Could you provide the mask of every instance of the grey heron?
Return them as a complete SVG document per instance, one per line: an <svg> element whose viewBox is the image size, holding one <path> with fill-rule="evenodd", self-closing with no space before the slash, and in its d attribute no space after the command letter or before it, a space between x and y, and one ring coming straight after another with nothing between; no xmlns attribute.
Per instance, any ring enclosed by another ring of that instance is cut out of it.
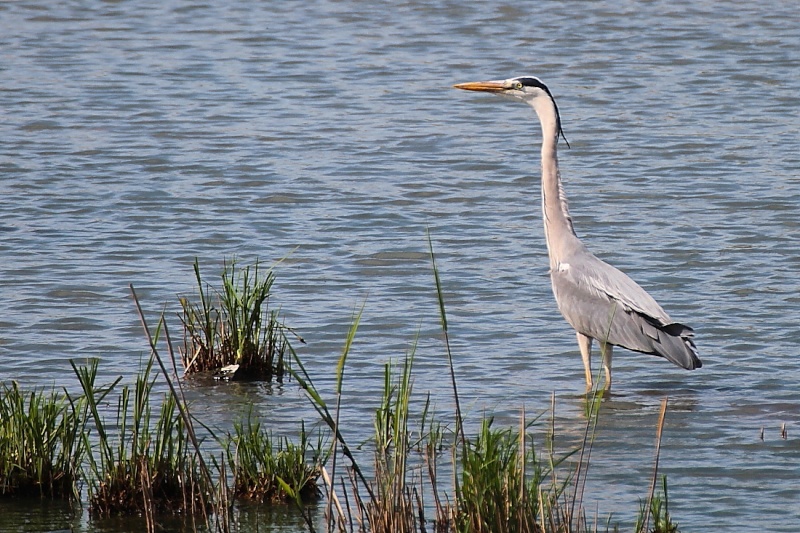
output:
<svg viewBox="0 0 800 533"><path fill-rule="evenodd" d="M587 389L592 388L591 351L593 339L599 343L605 380L604 389L610 390L613 345L631 350L660 356L685 369L692 370L702 366L693 338L693 330L688 326L674 322L659 304L629 276L593 255L575 233L559 171L557 152L558 138L563 136L558 108L550 90L537 77L523 76L502 80L463 83L453 86L459 89L492 93L526 103L533 108L539 119L542 131L541 158L542 175L541 184L543 214L546 243L549 256L552 287L559 310L570 325L575 329L584 366Z"/></svg>

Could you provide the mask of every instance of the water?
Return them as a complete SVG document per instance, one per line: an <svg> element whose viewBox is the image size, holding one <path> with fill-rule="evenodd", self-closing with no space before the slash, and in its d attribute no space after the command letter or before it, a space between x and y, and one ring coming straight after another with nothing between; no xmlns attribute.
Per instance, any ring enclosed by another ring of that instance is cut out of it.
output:
<svg viewBox="0 0 800 533"><path fill-rule="evenodd" d="M503 423L513 423L523 402L530 413L544 410L556 390L561 432L577 432L581 422L582 367L572 332L558 314L550 291L538 196L538 123L524 106L449 89L453 83L530 74L543 78L558 100L571 151L562 146L561 163L576 229L592 250L642 283L675 318L694 326L705 368L689 374L653 357L616 351L614 396L604 407L589 475L586 506L629 526L648 485L659 402L671 397L660 464L670 483L671 512L685 531L709 529L795 531L800 527L800 468L797 325L800 296L800 139L800 32L793 2L715 3L451 2L415 1L383 5L353 0L238 4L233 7L175 2L20 2L0 4L0 379L30 386L74 386L68 359L100 356L105 376L131 375L146 349L126 287L133 282L152 316L192 290L191 264L196 256L210 278L227 258L279 260L276 302L309 343L300 353L323 390L331 391L333 370L354 310L366 301L363 323L346 370L344 419L353 442L368 438L385 361L403 356L418 335L416 390L431 390L442 414L451 406L425 231L430 229L444 283L460 391L471 421L490 411ZM302 394L288 385L196 387L201 413L211 424L225 425L232 411L253 403L279 433L292 434L300 418L315 419ZM41 512L18 507L20 525Z"/></svg>

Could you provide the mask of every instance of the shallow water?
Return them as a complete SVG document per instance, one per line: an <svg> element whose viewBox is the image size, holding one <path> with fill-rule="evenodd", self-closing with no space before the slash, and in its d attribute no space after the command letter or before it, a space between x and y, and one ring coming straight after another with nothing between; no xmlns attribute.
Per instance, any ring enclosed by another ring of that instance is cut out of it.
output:
<svg viewBox="0 0 800 533"><path fill-rule="evenodd" d="M131 377L146 348L126 286L133 282L150 313L177 309L177 294L191 294L194 257L212 279L226 258L280 260L274 296L290 323L310 342L300 352L321 387L330 392L334 367L354 310L366 301L363 322L346 371L344 422L354 442L368 438L386 361L402 357L418 337L415 390L432 391L440 413L449 413L451 401L425 233L430 229L445 290L459 389L474 426L484 411L513 424L523 403L529 412L543 411L556 391L560 432L578 432L582 423L582 367L572 331L558 314L550 292L538 194L538 124L529 109L493 98L450 90L452 83L529 74L541 77L557 98L571 150L562 145L561 166L577 231L595 253L632 275L677 319L695 327L704 368L689 374L655 358L619 350L615 354L615 394L602 411L587 489L587 508L629 525L648 486L659 402L670 396L660 467L670 480L670 510L684 531L705 529L795 531L800 527L800 464L797 321L800 304L800 112L800 35L794 3L774 1L720 5L712 2L595 3L561 2L468 4L427 0L381 5L353 0L238 4L234 7L174 2L19 2L0 4L0 256L0 379L32 386L74 386L68 359L100 356L105 375ZM294 384L195 387L198 408L210 423L224 425L233 411L254 404L279 433L292 434L299 419L315 416Z"/></svg>

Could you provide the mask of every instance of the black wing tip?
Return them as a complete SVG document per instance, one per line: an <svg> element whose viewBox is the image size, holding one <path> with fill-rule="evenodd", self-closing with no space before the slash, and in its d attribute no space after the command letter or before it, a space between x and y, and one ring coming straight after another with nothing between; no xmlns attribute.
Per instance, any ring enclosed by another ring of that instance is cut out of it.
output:
<svg viewBox="0 0 800 533"><path fill-rule="evenodd" d="M694 329L684 324L674 322L669 324L659 324L655 326L672 336L685 338L694 336ZM692 342L691 348L693 352L697 352Z"/></svg>
<svg viewBox="0 0 800 533"><path fill-rule="evenodd" d="M693 341L688 337L682 337L685 343L691 352L693 366L688 370L692 370L702 368L703 364L699 357L699 354Z"/></svg>
<svg viewBox="0 0 800 533"><path fill-rule="evenodd" d="M653 354L658 355L667 359L677 366L687 370L693 370L702 368L703 364L699 357L699 353L693 340L694 332L691 327L678 323L669 324L658 326L658 329L667 335L667 338L661 339L653 345Z"/></svg>
<svg viewBox="0 0 800 533"><path fill-rule="evenodd" d="M679 339L683 342L683 353L677 357L666 357L684 369L691 370L702 368L703 364L699 357L699 353L693 340L694 334L694 330L689 326L678 323L672 323L660 327L660 329L670 336Z"/></svg>
<svg viewBox="0 0 800 533"><path fill-rule="evenodd" d="M692 341L693 333L692 329L679 324L677 325L688 329L688 332L684 331L680 336L686 350L685 354L687 357L684 364L679 365L688 370L693 370L702 368L703 364L699 357L699 353L693 340Z"/></svg>

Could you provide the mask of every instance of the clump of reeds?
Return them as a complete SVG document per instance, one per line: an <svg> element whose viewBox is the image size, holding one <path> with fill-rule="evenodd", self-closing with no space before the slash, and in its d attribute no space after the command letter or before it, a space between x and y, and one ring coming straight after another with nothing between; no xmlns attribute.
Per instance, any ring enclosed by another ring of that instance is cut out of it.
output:
<svg viewBox="0 0 800 533"><path fill-rule="evenodd" d="M270 268L264 274L257 261L254 265L238 269L235 260L225 265L222 275L222 285L220 290L213 289L202 280L197 259L194 264L199 300L196 304L187 298L180 298L182 309L181 319L184 329L184 341L181 357L186 374L210 371L217 372L221 377L233 379L282 379L285 370L284 357L288 341L285 334L287 328L279 321L278 312L269 308L270 293L275 277Z"/></svg>
<svg viewBox="0 0 800 533"><path fill-rule="evenodd" d="M310 441L303 425L301 429L299 443L295 444L287 438L276 439L254 418L252 410L244 421L235 422L233 434L228 433L225 445L228 461L233 477L233 496L259 502L293 502L299 499L303 502L308 502L317 498L319 494L317 482L321 472L321 441L314 447Z"/></svg>
<svg viewBox="0 0 800 533"><path fill-rule="evenodd" d="M457 497L457 529L477 532L493 532L508 531L510 524L515 531L537 531L538 506L537 501L541 478L541 467L537 464L532 448L526 449L523 430L516 436L511 428L500 430L492 428L492 418L482 420L481 430L476 438L467 440L467 454L461 458L461 481ZM526 475L526 468L530 465L534 471L532 475Z"/></svg>
<svg viewBox="0 0 800 533"><path fill-rule="evenodd" d="M158 513L181 514L189 516L203 516L209 508L209 495L213 489L201 469L201 462L192 446L175 397L168 393L161 398L157 417L154 411L153 386L156 378L151 373L154 360L152 356L143 371L138 375L134 387L123 386L118 397L115 419L110 424L100 413L100 407L119 380L111 386L96 387L97 361L92 361L85 367L72 366L84 391L87 408L96 436L96 445L92 446L88 433L84 434L89 467L88 486L90 515L102 517L137 514L150 518Z"/></svg>
<svg viewBox="0 0 800 533"><path fill-rule="evenodd" d="M254 417L251 410L244 421L235 423L233 436L229 431L220 441L228 454L219 461L211 460L217 469L218 482L214 486L212 474L202 455L180 381L173 382L156 346L159 334L163 330L166 344L172 360L172 368L177 373L175 355L167 326L162 314L155 336L151 334L132 286L131 289L141 321L151 349L151 359L144 374L148 376L154 360L158 362L161 373L171 392L164 398L164 405L176 406L167 412L178 437L179 453L167 457L167 464L179 463L190 468L182 468L185 480L191 480L191 486L201 492L185 495L184 500L190 502L192 497L196 498L193 505L185 509L185 514L195 516L198 510L205 513L208 507L213 515L213 528L224 533L230 530L231 520L229 511L234 497L263 501L294 501L301 509L304 503L315 498L318 493L316 482L322 461L320 457L321 441L315 448L310 442L302 425L299 445L285 439L276 442ZM152 518L159 509L149 502L144 514ZM232 469L234 487L229 490L226 465ZM152 502L153 490L146 490L145 497ZM309 526L313 531L310 518L304 514ZM161 420L167 420L163 406ZM210 527L209 515L205 514L205 521ZM243 283L250 286L246 274ZM148 527L154 522L148 518Z"/></svg>
<svg viewBox="0 0 800 533"><path fill-rule="evenodd" d="M403 362L395 383L392 377L394 370L391 362L385 365L383 399L375 415L375 474L372 483L372 497L364 503L358 490L354 491L358 505L364 508L367 521L374 532L405 532L416 531L419 526L424 526L423 488L422 461L417 461L417 469L408 465L411 458L411 446L409 426L409 412L412 389L411 371L413 364L413 351Z"/></svg>
<svg viewBox="0 0 800 533"><path fill-rule="evenodd" d="M678 527L672 520L669 510L669 501L666 476L662 476L661 490L650 498L649 505L644 501L641 505L640 511L635 528L636 533L679 533ZM648 516L652 517L652 529L649 528L649 523L646 522Z"/></svg>
<svg viewBox="0 0 800 533"><path fill-rule="evenodd" d="M84 425L76 414L76 405L67 395L51 391L48 395L43 391L22 392L15 381L10 386L0 383L0 494L6 496L38 496L52 498L67 498L78 495L78 483L83 449L80 436Z"/></svg>

